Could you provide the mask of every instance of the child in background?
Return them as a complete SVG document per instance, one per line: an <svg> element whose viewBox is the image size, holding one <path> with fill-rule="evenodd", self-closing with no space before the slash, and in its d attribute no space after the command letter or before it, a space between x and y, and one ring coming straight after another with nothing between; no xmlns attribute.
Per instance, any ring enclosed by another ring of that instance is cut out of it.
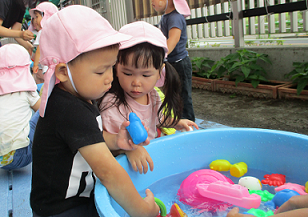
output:
<svg viewBox="0 0 308 217"><path fill-rule="evenodd" d="M30 56L25 48L17 44L7 44L0 48L0 166L2 169L9 170L17 169L25 166L32 162L32 143L36 122L30 123L32 115L32 108L35 112L40 107L40 98L36 90L36 85L30 71Z"/></svg>
<svg viewBox="0 0 308 217"><path fill-rule="evenodd" d="M129 114L133 111L143 121L145 126L149 128L148 135L149 140L155 139L156 127L173 127L179 130L186 129L188 132L192 126L198 129L198 126L192 121L185 119L180 119L181 115L181 99L179 91L180 81L177 73L167 61L164 65L164 57L168 51L166 39L160 30L152 25L143 21L139 21L123 26L119 31L120 33L129 34L134 37L126 42L121 43L117 62L114 73L112 87L103 98L99 101L104 130L113 134L117 134L123 121L128 120ZM152 172L153 168L153 162L144 147L140 146L135 150L125 152L134 170L146 173L149 165ZM160 77L163 66L166 70L164 86L162 88L165 98L163 103L154 87Z"/></svg>
<svg viewBox="0 0 308 217"><path fill-rule="evenodd" d="M35 50L36 49L33 60L34 62L33 67L32 69L34 74L38 72L39 68L40 54L39 43L41 32L41 30L46 22L54 13L58 12L58 9L53 3L49 2L43 2L36 6L37 7L30 10L29 13L34 20L33 21L33 27L31 27L32 23L29 29L36 29L38 32L35 40L33 44ZM43 69L43 74L47 71L47 67L41 66Z"/></svg>
<svg viewBox="0 0 308 217"><path fill-rule="evenodd" d="M33 212L33 216L72 216L77 217L98 216L94 202L94 189L96 176L114 199L130 216L151 217L157 216L159 209L154 200L154 196L150 190L146 190L146 199L140 196L127 173L114 158L110 151L121 148L129 150L139 147L130 141L126 143L128 139L126 127L130 122L124 122L118 135L114 136L104 132L104 138L102 132L101 116L93 100L100 98L111 86L112 78L112 69L117 60L118 44L132 37L117 32L111 26L100 14L88 7L77 5L73 5L65 8L53 15L43 28L40 41L41 55L41 63L49 67L45 75L40 114L35 133L33 147L32 180L32 187L30 197L30 202Z"/></svg>
<svg viewBox="0 0 308 217"><path fill-rule="evenodd" d="M280 206L275 212L274 217L301 217L308 216L308 196L307 194L305 195L300 195L291 197L291 198ZM252 215L238 213L239 209L235 206L227 215L227 217L251 217Z"/></svg>
<svg viewBox="0 0 308 217"><path fill-rule="evenodd" d="M168 50L168 55L167 59L170 64L175 68L178 73L180 77L181 83L181 95L183 102L183 110L182 117L190 120L195 122L195 117L193 108L191 92L192 90L192 67L190 59L188 56L188 52L186 49L187 37L186 22L185 17L190 16L190 10L187 4L186 0L151 0L154 10L160 13L164 13L159 24L159 28L160 28L167 39Z"/></svg>

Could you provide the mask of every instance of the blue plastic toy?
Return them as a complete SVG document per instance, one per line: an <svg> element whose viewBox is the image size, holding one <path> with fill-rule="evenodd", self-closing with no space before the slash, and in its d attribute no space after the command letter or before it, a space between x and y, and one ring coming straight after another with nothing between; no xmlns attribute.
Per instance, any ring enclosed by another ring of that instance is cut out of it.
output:
<svg viewBox="0 0 308 217"><path fill-rule="evenodd" d="M301 195L299 193L293 190L288 189L284 189L276 193L272 200L265 203L265 205L270 207L271 209L275 209L280 206L287 201L293 196L297 195Z"/></svg>
<svg viewBox="0 0 308 217"><path fill-rule="evenodd" d="M134 113L133 112L129 114L129 117L130 125L126 127L131 137L134 144L139 144L143 142L147 139L148 135L146 130L141 122L140 118Z"/></svg>

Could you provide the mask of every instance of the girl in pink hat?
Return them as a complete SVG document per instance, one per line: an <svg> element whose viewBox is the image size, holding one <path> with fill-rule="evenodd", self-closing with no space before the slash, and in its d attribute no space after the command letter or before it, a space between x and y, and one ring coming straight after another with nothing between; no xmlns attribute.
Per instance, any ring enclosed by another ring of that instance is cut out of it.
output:
<svg viewBox="0 0 308 217"><path fill-rule="evenodd" d="M30 122L33 113L32 108L35 112L39 108L41 100L36 90L36 85L30 71L30 58L29 54L25 48L16 44L7 44L0 48L0 168L8 170L17 169L25 166L32 162L32 144L36 121Z"/></svg>
<svg viewBox="0 0 308 217"><path fill-rule="evenodd" d="M49 2L43 2L36 6L37 7L30 10L29 13L33 19L34 26L38 32L35 40L33 44L35 49L34 48L33 55L34 55L33 62L33 66L32 70L34 74L38 73L40 67L44 68L43 69L42 73L44 73L48 70L43 66L39 66L40 55L39 42L41 33L41 29L42 29L45 23L54 13L58 12L58 9L53 3ZM31 30L31 25L30 28Z"/></svg>
<svg viewBox="0 0 308 217"><path fill-rule="evenodd" d="M185 17L190 16L190 10L186 0L151 0L153 8L158 12L164 13L160 21L159 26L163 33L167 37L168 50L169 48L167 59L170 64L175 68L178 73L180 77L181 83L181 96L184 104L183 108L182 117L190 120L195 121L194 109L193 108L191 93L192 89L192 67L190 59L188 55L188 51L186 50L187 38L186 22Z"/></svg>
<svg viewBox="0 0 308 217"><path fill-rule="evenodd" d="M148 133L149 140L154 140L157 126L162 127L174 127L178 130L185 129L189 131L192 126L199 128L194 122L186 119L181 119L181 112L182 104L179 91L180 82L177 73L169 63L164 63L164 58L168 50L167 46L166 39L160 30L152 25L143 21L137 21L124 26L118 31L122 33L129 34L134 37L126 42L121 43L117 62L114 73L112 87L103 98L99 101L104 130L113 134L117 134L120 129L121 123L129 118L129 113L134 112L143 121L145 126L149 128ZM153 161L145 149L140 145L137 149L126 151L125 152L134 170L146 173L149 165L152 172L153 168ZM159 79L164 66L166 70L164 84L162 89L165 94L165 98L163 103L154 87Z"/></svg>
<svg viewBox="0 0 308 217"><path fill-rule="evenodd" d="M98 13L89 7L75 5L66 7L55 14L46 22L42 30L40 42L41 56L41 63L49 67L44 78L44 84L40 109L40 117L37 124L33 145L32 186L30 197L30 204L32 208L34 217L41 216L58 216L91 217L98 216L94 201L94 188L96 179L100 180L114 199L130 216L151 217L157 216L159 209L154 200L154 195L150 190L146 190L147 196L143 199L136 190L129 176L112 155L110 150L126 149L131 150L139 147L128 140L126 127L130 122L124 122L118 135L112 135L102 131L102 123L100 114L94 100L101 97L110 89L113 78L112 70L117 58L120 43L131 38L131 36L119 33Z"/></svg>

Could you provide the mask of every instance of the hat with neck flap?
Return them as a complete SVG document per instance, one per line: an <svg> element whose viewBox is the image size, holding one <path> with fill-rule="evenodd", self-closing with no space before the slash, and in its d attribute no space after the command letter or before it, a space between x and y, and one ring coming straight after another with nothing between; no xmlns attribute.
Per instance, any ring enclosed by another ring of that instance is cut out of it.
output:
<svg viewBox="0 0 308 217"><path fill-rule="evenodd" d="M40 116L44 117L46 107L48 99L54 87L56 80L54 72L58 63L67 63L75 58L82 53L83 53L101 48L120 43L131 38L131 36L119 33L119 32L113 29L109 22L94 10L88 7L79 5L72 5L74 6L69 6L61 10L48 19L42 30L40 41L40 63L49 67L44 76L44 86L41 99Z"/></svg>
<svg viewBox="0 0 308 217"><path fill-rule="evenodd" d="M0 95L16 92L25 91L35 91L37 88L36 84L31 74L30 69L31 60L30 62L30 56L28 52L25 48L20 45L16 44L6 44L0 48Z"/></svg>
<svg viewBox="0 0 308 217"><path fill-rule="evenodd" d="M54 13L58 12L58 9L53 3L49 2L43 2L38 5L37 6L37 7L30 10L29 13L33 19L34 17L35 19L35 15L34 11L39 11L44 14L42 14L42 19L40 24L43 29L45 23ZM30 31L32 27L33 30L33 28L32 24L30 24L31 28L30 27Z"/></svg>
<svg viewBox="0 0 308 217"><path fill-rule="evenodd" d="M186 0L173 0L174 5L176 10L185 17L187 17L191 15L191 12L188 4Z"/></svg>

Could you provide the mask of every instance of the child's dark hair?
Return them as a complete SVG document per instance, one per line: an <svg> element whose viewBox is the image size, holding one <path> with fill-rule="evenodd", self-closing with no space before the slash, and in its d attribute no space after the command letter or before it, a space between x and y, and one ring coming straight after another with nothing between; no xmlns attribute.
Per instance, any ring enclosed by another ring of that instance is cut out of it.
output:
<svg viewBox="0 0 308 217"><path fill-rule="evenodd" d="M158 111L158 114L161 127L174 127L179 121L181 117L182 109L182 102L180 94L181 88L181 84L179 76L177 72L171 64L165 61L165 69L166 71L164 84L162 88L162 92L166 95ZM132 62L136 68L141 67L148 67L152 65L156 69L161 69L164 62L164 58L165 54L164 49L145 42L126 49L120 50L118 56L118 63L125 65L127 65L129 60L128 57L133 54ZM118 79L116 75L116 66L113 72L113 80L111 89L105 94L110 93L114 94L114 102L111 106L101 105L103 100L104 96L97 101L101 111L107 110L107 109L115 105L118 109L122 103L128 109L132 110L126 101L124 91L120 85ZM125 115L121 114L122 116L127 117Z"/></svg>

